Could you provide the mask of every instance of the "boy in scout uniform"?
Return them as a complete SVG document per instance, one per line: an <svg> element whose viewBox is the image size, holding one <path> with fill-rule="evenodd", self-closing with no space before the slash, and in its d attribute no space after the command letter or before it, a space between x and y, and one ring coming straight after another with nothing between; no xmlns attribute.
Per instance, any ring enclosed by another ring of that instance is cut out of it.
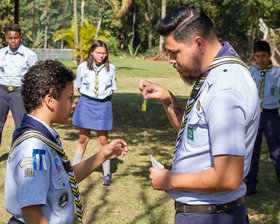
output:
<svg viewBox="0 0 280 224"><path fill-rule="evenodd" d="M7 162L5 186L6 208L13 216L9 222L10 224L15 223L73 223L74 206L76 207L78 222L82 223L83 208L77 183L83 180L106 160L114 158L120 155L124 156L127 151L127 145L122 139L116 139L90 158L72 167L69 160L62 147L58 134L52 127L53 123L63 124L67 123L75 105L73 101L73 84L74 76L72 72L63 66L60 62L48 60L37 64L29 69L23 79L22 95L25 108L28 114L24 115L20 128L14 131L12 145L9 157Z"/></svg>
<svg viewBox="0 0 280 224"><path fill-rule="evenodd" d="M259 161L261 149L263 133L265 134L266 140L268 146L270 157L275 168L278 183L280 183L280 120L278 108L279 108L280 92L280 69L278 66L272 65L270 58L271 58L271 50L269 44L265 41L257 41L254 46L254 56L256 61L256 65L251 66L250 69L251 74L257 86L260 100L261 114L257 137L255 143L252 157L250 170L245 180L247 187L247 196L248 196L257 192L256 187L258 182L257 177L259 166Z"/></svg>

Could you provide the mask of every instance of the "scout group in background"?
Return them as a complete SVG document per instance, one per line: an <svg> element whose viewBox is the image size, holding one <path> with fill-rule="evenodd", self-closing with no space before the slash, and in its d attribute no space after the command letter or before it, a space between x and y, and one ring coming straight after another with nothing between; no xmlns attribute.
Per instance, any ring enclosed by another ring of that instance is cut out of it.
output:
<svg viewBox="0 0 280 224"><path fill-rule="evenodd" d="M91 130L96 130L97 134L97 139L99 147L102 148L108 144L107 136L109 130L112 130L113 122L112 106L111 99L114 92L117 88L116 81L116 70L114 65L109 62L107 45L103 42L97 39L92 45L89 50L87 60L78 66L76 75L75 86L80 91L81 95L73 116L73 125L78 126L80 129L78 144L75 152L73 164L77 164L81 161L90 138ZM108 160L103 163L103 185L111 185L110 160Z"/></svg>
<svg viewBox="0 0 280 224"><path fill-rule="evenodd" d="M245 180L247 187L247 196L256 193L256 187L258 182L257 177L258 172L259 168L259 161L261 150L263 132L265 134L266 140L268 146L270 157L275 168L278 183L280 183L280 120L278 108L279 108L280 92L280 68L276 66L272 65L271 58L271 50L269 44L265 41L257 41L254 46L254 54L256 65L250 66L250 71L253 78L256 83L259 94L260 101L261 113L259 127L257 137L255 142L254 149L252 157L250 170Z"/></svg>
<svg viewBox="0 0 280 224"><path fill-rule="evenodd" d="M79 223L82 223L83 208L77 183L82 181L106 160L126 155L127 149L127 145L122 139L115 139L109 144L104 145L96 154L78 164L72 167L69 160L62 147L58 134L52 127L53 123L63 124L67 123L75 105L73 101L73 86L74 74L62 64L57 61L48 60L43 62L40 62L30 68L23 78L22 95L24 104L27 114L24 115L20 128L15 130L13 137L12 147L7 162L5 184L5 192L6 210L13 215L8 224L29 223L54 223L73 224L74 205L75 203Z"/></svg>
<svg viewBox="0 0 280 224"><path fill-rule="evenodd" d="M20 27L18 24L9 24L6 28L5 32L6 34L6 41L8 44L8 46L0 49L0 144L1 146L2 132L3 128L6 121L9 110L11 110L13 118L15 123L15 127L18 128L20 125L23 116L25 112L24 107L22 102L21 91L21 80L23 76L31 66L37 62L37 55L33 51L26 47L21 43L22 39L22 35Z"/></svg>
<svg viewBox="0 0 280 224"><path fill-rule="evenodd" d="M248 219L245 202L246 186L242 180L248 174L254 143L256 138L260 114L258 95L256 86L247 67L228 42L219 43L212 22L201 8L193 4L188 4L176 8L157 23L157 31L163 36L166 48L170 56L169 61L180 74L183 80L190 84L195 83L189 99L185 108L180 105L176 98L171 92L155 83L140 80L139 87L144 98L151 98L160 100L170 121L178 132L177 140L174 149L174 157L172 170L156 168L150 168L150 179L154 189L166 191L175 202L175 224L181 224L185 223L192 224L204 223L211 224L243 224L248 223Z"/></svg>

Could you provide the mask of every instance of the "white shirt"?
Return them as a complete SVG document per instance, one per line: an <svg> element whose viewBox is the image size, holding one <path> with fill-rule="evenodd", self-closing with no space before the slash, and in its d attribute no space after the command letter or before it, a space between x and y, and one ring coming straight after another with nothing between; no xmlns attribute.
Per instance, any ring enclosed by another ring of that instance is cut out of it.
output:
<svg viewBox="0 0 280 224"><path fill-rule="evenodd" d="M257 132L260 113L258 95L256 86L250 75L249 71L242 66L235 64L226 64L215 68L210 71L203 85L200 90L198 97L189 115L189 119L186 124L181 143L174 156L172 172L177 173L196 173L210 168L214 166L214 156L221 155L229 155L244 156L244 178L249 170L252 152L255 139ZM223 204L237 199L246 194L246 187L243 181L238 190L209 194L203 194L172 190L168 192L173 199L180 202L193 205L198 204Z"/></svg>
<svg viewBox="0 0 280 224"><path fill-rule="evenodd" d="M74 207L72 192L69 182L69 177L64 168L61 159L54 150L42 141L34 137L25 140L17 146L15 148L8 158L6 170L5 189L6 210L17 219L23 222L25 222L22 216L21 208L33 205L42 205L42 212L50 224L72 224L73 221ZM34 166L32 160L33 150L37 150L37 149L45 151L44 163L42 160L42 170L34 170ZM55 138L60 137L53 129L43 122L33 117L35 119L43 124Z"/></svg>
<svg viewBox="0 0 280 224"><path fill-rule="evenodd" d="M98 74L98 78L94 70L89 70L87 66L87 61L85 61L78 66L77 71L76 77L74 85L75 87L80 89L81 94L83 94L92 98L97 99L103 99L109 96L117 89L116 80L116 70L114 65L113 64L109 64L109 71L107 71L106 67L103 67ZM95 93L96 81L97 79L98 94Z"/></svg>
<svg viewBox="0 0 280 224"><path fill-rule="evenodd" d="M20 86L22 85L21 80L24 75L30 67L34 65L38 60L37 56L33 51L26 47L21 44L17 50L17 51L13 52L11 51L9 46L0 49L0 84L8 86Z"/></svg>

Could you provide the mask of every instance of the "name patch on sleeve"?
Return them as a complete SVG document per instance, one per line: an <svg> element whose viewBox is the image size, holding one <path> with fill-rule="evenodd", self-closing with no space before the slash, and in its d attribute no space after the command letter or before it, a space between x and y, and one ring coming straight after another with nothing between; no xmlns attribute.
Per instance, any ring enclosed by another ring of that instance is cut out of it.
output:
<svg viewBox="0 0 280 224"><path fill-rule="evenodd" d="M47 169L45 156L46 150L36 149L35 150L34 148L32 157L33 159L33 169L36 170L45 170Z"/></svg>

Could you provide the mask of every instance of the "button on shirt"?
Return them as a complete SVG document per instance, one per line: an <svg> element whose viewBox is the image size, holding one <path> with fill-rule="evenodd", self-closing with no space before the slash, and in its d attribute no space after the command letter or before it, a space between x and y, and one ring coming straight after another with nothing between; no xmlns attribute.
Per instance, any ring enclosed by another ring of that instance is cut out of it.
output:
<svg viewBox="0 0 280 224"><path fill-rule="evenodd" d="M77 70L76 79L74 85L75 87L80 89L80 93L95 99L104 99L112 94L117 88L116 81L116 70L114 65L113 64L109 64L109 71L107 71L106 67L103 67L99 72L97 78L95 71L93 70L89 70L87 66L87 62L83 62L78 66ZM98 79L98 96L95 92L96 79L97 81Z"/></svg>
<svg viewBox="0 0 280 224"><path fill-rule="evenodd" d="M8 46L4 48L0 49L0 84L7 86L21 86L21 80L24 75L30 67L34 65L38 60L37 56L33 51L26 47L21 44L18 49L17 51L13 52L11 51L9 46Z"/></svg>
<svg viewBox="0 0 280 224"><path fill-rule="evenodd" d="M72 192L69 182L69 177L64 168L61 160L58 154L50 147L42 141L36 138L29 138L18 145L9 156L6 169L5 189L6 207L7 211L13 215L20 221L24 222L21 211L21 208L33 205L42 205L42 211L49 223L58 224L56 223L72 224L73 220L74 208ZM42 170L35 169L32 160L33 150L45 150L45 165ZM33 117L32 117L40 122L48 129L55 139L58 139L58 134L50 127L41 121Z"/></svg>
<svg viewBox="0 0 280 224"><path fill-rule="evenodd" d="M264 95L262 104L262 108L267 109L275 109L279 108L280 92L280 68L276 66L273 66L273 67L267 70L265 74L264 85ZM250 67L250 71L253 78L257 86L257 88L259 88L261 76L261 72L256 65Z"/></svg>
<svg viewBox="0 0 280 224"><path fill-rule="evenodd" d="M255 84L250 75L249 71L241 65L231 64L226 64L215 68L210 71L205 81L198 94L197 99L191 111L183 134L181 143L174 154L174 158L172 172L177 173L196 173L214 167L214 156L221 155L229 155L244 156L244 178L249 170L251 157L258 126L260 110L257 89ZM167 193L176 201L192 205L203 204L223 204L235 200L244 195L247 189L243 181L237 191L228 191L210 194L205 193L201 194L184 191L171 190Z"/></svg>

